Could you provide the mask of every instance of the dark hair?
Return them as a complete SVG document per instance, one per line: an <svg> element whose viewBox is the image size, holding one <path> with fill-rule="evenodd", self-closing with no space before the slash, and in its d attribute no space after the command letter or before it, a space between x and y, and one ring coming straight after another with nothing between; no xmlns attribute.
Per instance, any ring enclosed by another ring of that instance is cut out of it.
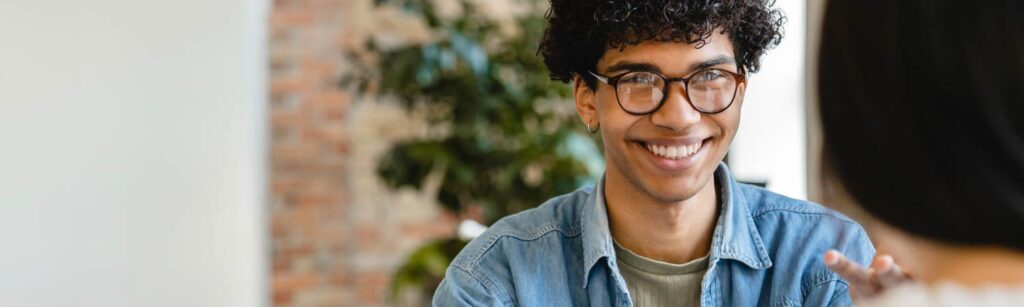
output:
<svg viewBox="0 0 1024 307"><path fill-rule="evenodd" d="M582 75L592 89L594 80L585 72L594 69L596 63L608 49L635 45L649 40L683 42L701 46L719 26L729 35L736 51L736 58L740 71L756 72L759 67L759 59L768 48L778 45L782 37L781 26L786 21L781 11L771 8L774 0L708 0L686 1L657 0L643 1L609 0L551 0L551 7L547 14L549 25L542 39L538 52L544 59L552 79L568 82L577 74Z"/></svg>
<svg viewBox="0 0 1024 307"><path fill-rule="evenodd" d="M918 236L960 245L995 245L1024 250L1024 4L1016 0L988 1L913 0L880 2L857 0L830 0L827 7L820 52L819 81L820 107L824 132L824 157L846 191L870 214L888 224Z"/></svg>

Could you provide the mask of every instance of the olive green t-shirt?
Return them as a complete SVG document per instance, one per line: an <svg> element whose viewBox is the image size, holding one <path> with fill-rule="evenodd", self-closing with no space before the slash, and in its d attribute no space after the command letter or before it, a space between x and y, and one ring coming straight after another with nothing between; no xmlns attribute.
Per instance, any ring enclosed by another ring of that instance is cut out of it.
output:
<svg viewBox="0 0 1024 307"><path fill-rule="evenodd" d="M708 267L708 256L703 257L684 264L673 264L647 258L639 255L621 246L616 241L614 245L620 271L625 281L633 303L636 307L661 306L700 306L701 283Z"/></svg>

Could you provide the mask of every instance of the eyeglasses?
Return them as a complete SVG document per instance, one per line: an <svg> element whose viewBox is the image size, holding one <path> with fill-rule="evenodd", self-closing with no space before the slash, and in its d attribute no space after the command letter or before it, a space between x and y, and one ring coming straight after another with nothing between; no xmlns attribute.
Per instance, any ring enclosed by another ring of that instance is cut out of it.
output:
<svg viewBox="0 0 1024 307"><path fill-rule="evenodd" d="M730 106L734 100L738 89L738 85L745 82L745 75L719 69L704 69L696 72L685 78L668 78L655 72L639 71L630 72L614 77L608 77L588 71L592 75L602 82L614 87L619 105L626 112L633 115L645 115L655 112L664 104L669 90L668 86L673 82L683 82L685 96L693 108L702 113L713 114L722 112Z"/></svg>

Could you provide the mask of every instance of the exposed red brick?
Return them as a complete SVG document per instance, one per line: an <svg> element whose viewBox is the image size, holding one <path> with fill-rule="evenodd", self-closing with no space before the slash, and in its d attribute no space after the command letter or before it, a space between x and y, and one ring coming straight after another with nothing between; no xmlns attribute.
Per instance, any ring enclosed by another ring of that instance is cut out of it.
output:
<svg viewBox="0 0 1024 307"><path fill-rule="evenodd" d="M308 26L312 24L313 20L313 12L307 10L297 9L291 9L287 10L278 10L273 13L270 18L271 24L275 26Z"/></svg>
<svg viewBox="0 0 1024 307"><path fill-rule="evenodd" d="M269 80L270 178L269 232L271 240L272 303L276 306L385 306L391 276L397 268L392 265L406 256L417 243L452 235L456 219L449 215L437 217L435 211L426 210L422 220L396 219L397 214L378 214L394 208L389 202L351 204L353 196L367 191L350 191L353 181L367 178L349 178L352 169L351 155L356 152L352 134L355 130L348 121L352 116L355 96L339 86L343 63L353 63L344 54L357 54L365 59L374 59L374 54L366 53L362 44L367 37L346 27L349 14L356 14L350 8L373 0L275 0L268 20L270 76Z"/></svg>
<svg viewBox="0 0 1024 307"><path fill-rule="evenodd" d="M277 78L271 77L270 90L272 94L288 93L307 92L313 89L315 83L313 79L291 78Z"/></svg>
<svg viewBox="0 0 1024 307"><path fill-rule="evenodd" d="M293 291L289 291L277 290L276 289L273 291L273 295L272 299L275 306L285 306L292 302Z"/></svg>
<svg viewBox="0 0 1024 307"><path fill-rule="evenodd" d="M400 233L422 239L443 237L452 235L455 230L450 223L439 222L435 223L423 224L406 224L400 226Z"/></svg>
<svg viewBox="0 0 1024 307"><path fill-rule="evenodd" d="M296 275L286 274L281 274L274 276L272 280L275 293L278 292L293 292L297 290L310 287L316 285L318 281L318 276L311 274Z"/></svg>
<svg viewBox="0 0 1024 307"><path fill-rule="evenodd" d="M356 283L358 286L358 290L357 299L359 304L380 304L384 302L385 294L390 282L390 273L386 272L368 272L364 273L360 273L357 277Z"/></svg>

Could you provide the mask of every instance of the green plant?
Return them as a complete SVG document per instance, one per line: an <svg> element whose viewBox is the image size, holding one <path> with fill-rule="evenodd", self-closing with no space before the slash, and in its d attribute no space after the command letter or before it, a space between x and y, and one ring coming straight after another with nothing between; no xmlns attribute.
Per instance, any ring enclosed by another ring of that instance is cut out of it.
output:
<svg viewBox="0 0 1024 307"><path fill-rule="evenodd" d="M377 94L396 97L410 111L431 113L427 118L430 124L446 132L439 136L401 142L382 158L378 173L391 186L420 188L426 177L436 171L443 175L437 201L446 208L457 213L477 205L484 209L487 224L503 216L536 206L552 196L569 192L593 180L600 170L601 158L593 139L584 134L575 115L568 86L550 80L543 62L535 52L546 23L540 1L504 1L525 7L525 13L511 20L517 28L509 32L507 21L494 20L479 11L478 6L485 1L450 0L461 6L463 14L445 19L440 16L430 0L378 1L378 5L396 5L409 15L422 17L435 39L421 44L414 44L393 50L380 50L371 39L367 48L378 53L375 70L380 74L345 79L376 83Z"/></svg>
<svg viewBox="0 0 1024 307"><path fill-rule="evenodd" d="M390 186L422 188L425 177L439 173L441 180L437 198L440 204L457 215L471 208L483 208L485 225L505 216L534 207L556 195L570 192L585 184L593 182L602 169L603 161L593 138L586 134L576 116L569 87L551 80L536 50L545 25L543 1L488 0L447 0L463 13L454 15L441 12L435 4L444 0L396 0L377 1L377 5L395 5L411 17L421 18L429 29L431 40L393 49L384 48L372 39L367 42L367 47L377 60L358 73L343 77L344 86L355 86L365 93L394 97L410 112L422 112L433 130L440 131L429 136L397 143L380 161L378 173ZM442 257L454 257L450 250L453 243L434 242L417 250L399 272L393 290L418 282L432 292L431 280L439 280L447 261L438 272ZM496 4L488 1L497 1L516 6L518 14L507 13L513 17L496 17L479 6Z"/></svg>
<svg viewBox="0 0 1024 307"><path fill-rule="evenodd" d="M410 254L406 262L396 271L392 285L390 294L392 298L398 297L403 289L419 289L424 297L429 297L440 283L450 262L467 243L457 238L450 238L429 242Z"/></svg>

